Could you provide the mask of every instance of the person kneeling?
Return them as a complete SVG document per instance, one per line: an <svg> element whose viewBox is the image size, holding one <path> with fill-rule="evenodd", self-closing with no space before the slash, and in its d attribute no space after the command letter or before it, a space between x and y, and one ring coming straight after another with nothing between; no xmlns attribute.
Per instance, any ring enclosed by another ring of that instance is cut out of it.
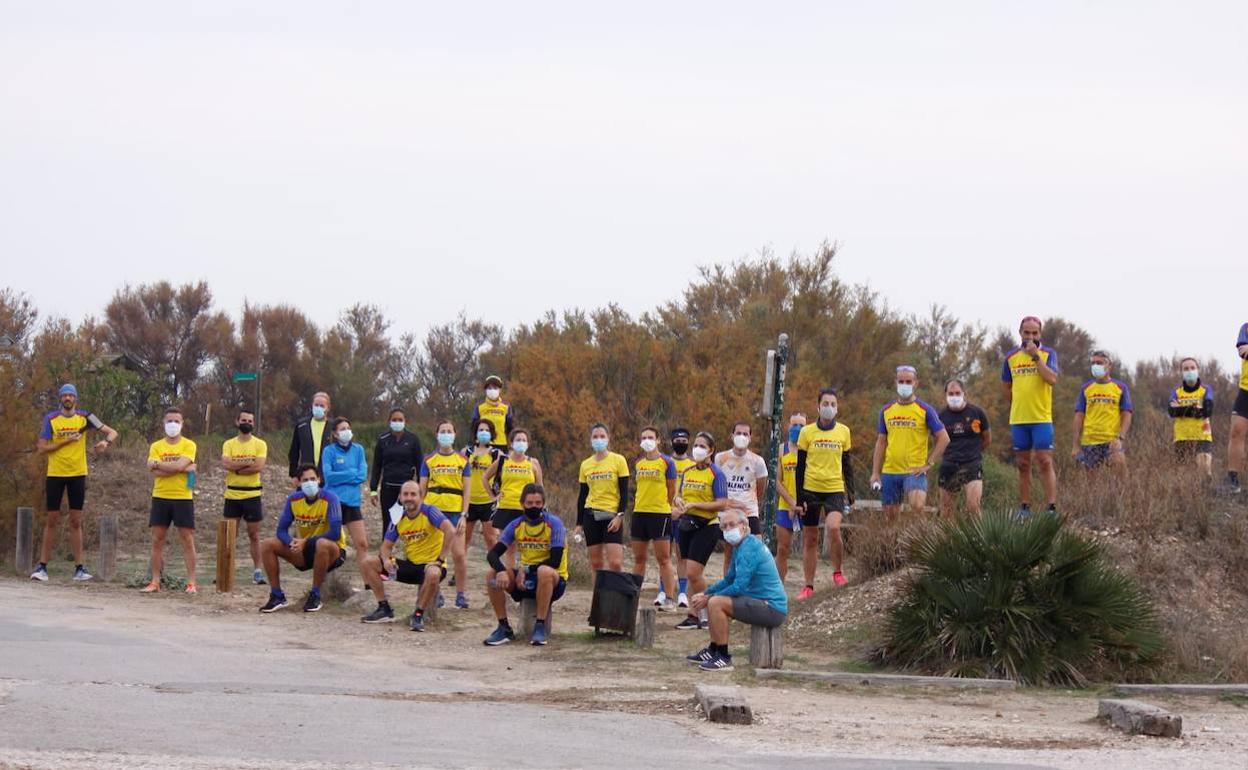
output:
<svg viewBox="0 0 1248 770"><path fill-rule="evenodd" d="M728 647L730 618L743 623L773 628L782 624L787 616L787 598L773 558L761 540L750 536L747 518L737 509L726 509L720 513L720 525L725 541L734 547L731 564L723 579L708 587L704 593L691 597L691 605L695 610L705 608L708 612L710 645L686 658L706 671L731 671L733 666Z"/></svg>
<svg viewBox="0 0 1248 770"><path fill-rule="evenodd" d="M260 612L271 613L289 605L280 585L279 556L300 571L313 570L313 585L304 603L304 612L320 611L322 605L320 588L327 574L344 563L346 544L339 499L331 491L320 489L316 466L307 463L298 470L299 489L288 496L277 525L276 536L261 543L261 559L271 590L268 602L260 608ZM297 536L292 538L288 531L293 523Z"/></svg>
<svg viewBox="0 0 1248 770"><path fill-rule="evenodd" d="M440 584L447 577L446 559L455 541L456 528L438 508L423 503L419 485L414 479L402 483L398 499L404 510L403 516L388 528L383 540L380 554L366 559L361 564L362 575L378 600L378 606L373 613L361 619L366 623L392 622L394 614L386 598L381 576L384 572L401 583L419 585L418 600L408 624L412 631L424 632L424 613L436 600ZM396 560L392 555L396 541L400 543L403 559Z"/></svg>
<svg viewBox="0 0 1248 770"><path fill-rule="evenodd" d="M489 646L498 646L514 640L515 635L508 621L505 591L518 603L528 598L535 601L535 621L530 643L534 645L546 645L548 640L547 622L552 604L564 595L568 575L565 526L557 516L545 510L544 488L539 484L530 483L524 487L520 498L524 514L503 529L497 542L486 556L495 575L488 582L490 599L498 620L498 627L483 643ZM516 543L520 566L513 574L502 562L502 558L512 543Z"/></svg>

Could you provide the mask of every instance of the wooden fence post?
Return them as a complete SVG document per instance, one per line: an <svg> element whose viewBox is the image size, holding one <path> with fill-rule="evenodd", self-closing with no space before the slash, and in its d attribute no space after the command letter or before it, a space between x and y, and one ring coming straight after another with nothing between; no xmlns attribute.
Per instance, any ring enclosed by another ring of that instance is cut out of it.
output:
<svg viewBox="0 0 1248 770"><path fill-rule="evenodd" d="M656 617L657 615L656 608L652 607L647 607L639 609L639 618L635 634L635 643L638 648L649 648L653 647L655 636Z"/></svg>
<svg viewBox="0 0 1248 770"><path fill-rule="evenodd" d="M216 550L216 592L227 593L232 592L234 581L234 564L235 544L237 533L238 519L222 519L218 522Z"/></svg>
<svg viewBox="0 0 1248 770"><path fill-rule="evenodd" d="M16 537L15 570L19 576L28 577L33 570L34 546L34 530L33 526L34 510L30 507L18 507L16 519Z"/></svg>
<svg viewBox="0 0 1248 770"><path fill-rule="evenodd" d="M118 519L116 514L104 514L99 517L99 553L98 576L101 581L109 582L114 579L116 572L118 527Z"/></svg>

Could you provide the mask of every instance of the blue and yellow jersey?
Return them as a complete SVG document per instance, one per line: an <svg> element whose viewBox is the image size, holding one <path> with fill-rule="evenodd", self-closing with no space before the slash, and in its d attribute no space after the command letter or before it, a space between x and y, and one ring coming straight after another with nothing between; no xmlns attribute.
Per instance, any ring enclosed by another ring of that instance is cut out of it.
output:
<svg viewBox="0 0 1248 770"><path fill-rule="evenodd" d="M471 472L469 502L474 505L489 504L493 502L493 496L490 490L484 485L484 473L493 463L499 455L496 449L491 450L481 454L471 451L467 457Z"/></svg>
<svg viewBox="0 0 1248 770"><path fill-rule="evenodd" d="M76 437L74 441L47 454L47 477L71 477L87 475L86 443L88 430L102 428L102 422L91 413L77 409L69 415L65 415L59 408L45 415L39 437L49 441L53 441Z"/></svg>
<svg viewBox="0 0 1248 770"><path fill-rule="evenodd" d="M1244 390L1248 390L1248 358L1244 358L1241 364L1241 376L1239 382L1240 389ZM1245 323L1240 329L1236 345L1238 350L1238 346L1248 345L1248 323Z"/></svg>
<svg viewBox="0 0 1248 770"><path fill-rule="evenodd" d="M473 424L482 419L488 419L494 428L494 437L491 445L501 448L507 447L508 441L507 434L510 422L514 422L514 412L508 403L501 400L497 402L492 402L487 399L476 406L472 419Z"/></svg>
<svg viewBox="0 0 1248 770"><path fill-rule="evenodd" d="M587 485L589 490L586 505L589 509L614 512L620 511L621 505L618 482L620 478L628 478L630 474L627 462L623 456L614 452L608 452L605 458L599 460L593 455L581 463L578 475L578 482Z"/></svg>
<svg viewBox="0 0 1248 770"><path fill-rule="evenodd" d="M440 525L448 519L437 507L423 502L415 516L411 515L406 511L396 524L392 524L386 532L385 539L398 545L402 558L414 564L427 564L436 561L442 552L445 535Z"/></svg>
<svg viewBox="0 0 1248 770"><path fill-rule="evenodd" d="M187 458L194 462L196 455L196 444L189 439L181 436L172 443L164 439L152 443L149 448L148 461L167 462ZM173 500L193 500L193 493L188 484L188 475L185 471L173 475L154 477L152 497Z"/></svg>
<svg viewBox="0 0 1248 770"><path fill-rule="evenodd" d="M661 454L652 460L642 456L635 461L634 468L636 487L634 502L634 513L647 513L670 514L671 508L668 496L668 481L677 479L676 463L669 456Z"/></svg>
<svg viewBox="0 0 1248 770"><path fill-rule="evenodd" d="M509 523L502 532L498 541L508 546L516 544L521 566L527 567L544 564L549 560L553 548L563 549L558 572L563 579L568 579L568 550L566 546L566 528L560 519L545 510L539 523L531 524L523 516Z"/></svg>
<svg viewBox="0 0 1248 770"><path fill-rule="evenodd" d="M797 441L796 448L807 453L804 479L804 489L809 492L822 493L845 492L845 486L843 475L843 454L852 448L851 432L847 425L837 421L829 428L823 429L817 421L802 427ZM794 467L792 486L796 485L796 465ZM789 489L795 494L795 489Z"/></svg>
<svg viewBox="0 0 1248 770"><path fill-rule="evenodd" d="M458 514L463 510L463 492L472 479L472 469L467 459L458 453L453 452L449 454L434 453L428 456L422 461L419 471L420 479L428 479L425 502L442 511Z"/></svg>
<svg viewBox="0 0 1248 770"><path fill-rule="evenodd" d="M1014 348L1007 354L1002 371L1002 381L1012 384L1010 424L1052 423L1052 385L1044 381L1039 373L1039 362L1044 362L1057 373L1059 365L1056 351L1041 344L1038 349L1039 361L1033 360L1031 356L1020 348Z"/></svg>
<svg viewBox="0 0 1248 770"><path fill-rule="evenodd" d="M531 458L526 456L521 462L514 462L508 454L502 460L498 473L500 481L500 499L498 505L500 509L517 510L522 509L521 500L521 494L525 486L536 481L536 476Z"/></svg>
<svg viewBox="0 0 1248 770"><path fill-rule="evenodd" d="M797 449L795 445L789 444L779 459L778 465L777 484L791 495L795 494L797 459ZM789 511L789 506L783 496L778 494L777 499L778 510Z"/></svg>
<svg viewBox="0 0 1248 770"><path fill-rule="evenodd" d="M261 473L239 474L233 471L226 471L224 500L242 500L262 497ZM253 436L245 442L236 437L225 440L222 449L223 458L250 462L267 457L267 443L263 440Z"/></svg>
<svg viewBox="0 0 1248 770"><path fill-rule="evenodd" d="M1209 417L1174 417L1173 422L1173 438L1174 442L1185 441L1212 441L1211 421ZM1200 408L1213 399L1213 390L1201 382L1194 390L1188 391L1181 385L1173 390L1170 396L1170 402L1177 402L1179 408Z"/></svg>
<svg viewBox="0 0 1248 770"><path fill-rule="evenodd" d="M692 459L687 456L682 458L672 458L675 465L678 480L689 468L693 468L696 464Z"/></svg>
<svg viewBox="0 0 1248 770"><path fill-rule="evenodd" d="M327 490L321 490L315 499L309 499L300 489L287 497L286 504L277 524L277 537L286 543L290 542L289 528L293 524L298 539L306 539L318 536L325 536L332 539L342 548L346 548L346 532L341 520L341 505L337 496Z"/></svg>
<svg viewBox="0 0 1248 770"><path fill-rule="evenodd" d="M888 436L882 472L892 474L908 473L912 469L922 466L927 462L929 434L935 434L944 429L937 412L932 406L917 399L907 404L894 401L881 410L876 432Z"/></svg>
<svg viewBox="0 0 1248 770"><path fill-rule="evenodd" d="M1133 411L1129 389L1125 383L1112 378L1103 384L1093 379L1084 383L1077 398L1075 412L1086 414L1080 440L1082 446L1105 444L1115 440L1120 432L1121 424L1121 413Z"/></svg>
<svg viewBox="0 0 1248 770"><path fill-rule="evenodd" d="M723 472L714 463L710 463L701 469L695 464L688 468L681 476L677 495L687 502L705 503L728 498L727 480ZM718 516L717 512L698 509L688 510L689 515L705 519L714 519Z"/></svg>

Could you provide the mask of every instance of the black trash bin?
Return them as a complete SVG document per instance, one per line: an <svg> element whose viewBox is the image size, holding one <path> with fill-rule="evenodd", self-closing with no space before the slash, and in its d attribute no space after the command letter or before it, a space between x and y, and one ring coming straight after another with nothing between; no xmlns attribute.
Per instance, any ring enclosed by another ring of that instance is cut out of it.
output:
<svg viewBox="0 0 1248 770"><path fill-rule="evenodd" d="M596 574L590 614L590 622L594 627L595 635L614 634L631 637L634 633L642 579L632 573L598 570Z"/></svg>

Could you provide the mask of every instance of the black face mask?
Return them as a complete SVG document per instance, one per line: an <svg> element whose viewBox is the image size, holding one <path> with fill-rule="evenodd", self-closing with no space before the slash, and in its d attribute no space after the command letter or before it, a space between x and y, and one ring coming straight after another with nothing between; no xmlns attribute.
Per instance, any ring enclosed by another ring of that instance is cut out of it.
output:
<svg viewBox="0 0 1248 770"><path fill-rule="evenodd" d="M239 424L238 429L241 433L245 434L249 434L253 432L254 428L253 424Z"/></svg>
<svg viewBox="0 0 1248 770"><path fill-rule="evenodd" d="M685 441L672 442L673 451L677 454L685 454L689 448L689 443Z"/></svg>
<svg viewBox="0 0 1248 770"><path fill-rule="evenodd" d="M535 522L540 520L544 509L540 507L524 509L524 514L527 520L531 522Z"/></svg>

